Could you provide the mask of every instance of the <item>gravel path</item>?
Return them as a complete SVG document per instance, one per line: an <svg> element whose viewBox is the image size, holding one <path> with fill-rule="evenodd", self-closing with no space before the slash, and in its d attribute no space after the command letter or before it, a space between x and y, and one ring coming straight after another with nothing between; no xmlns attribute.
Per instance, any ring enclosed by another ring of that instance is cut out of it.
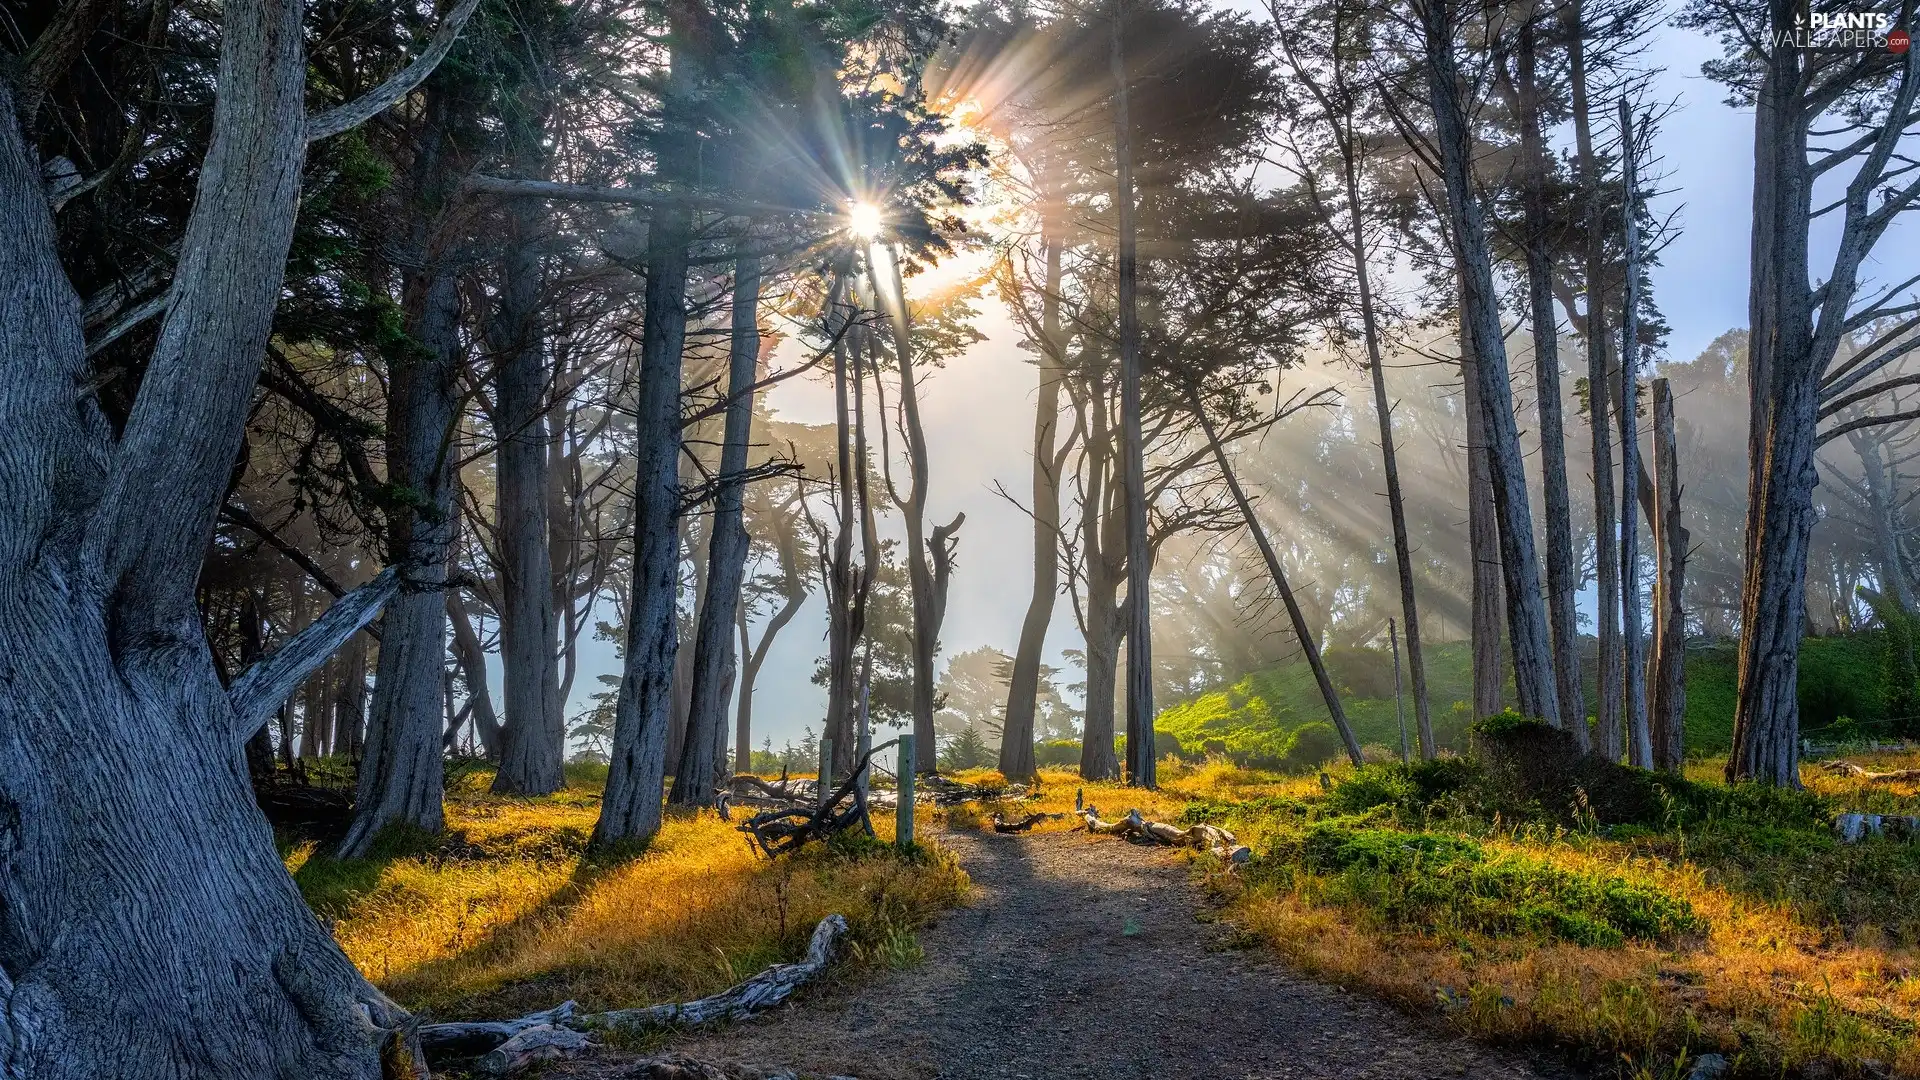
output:
<svg viewBox="0 0 1920 1080"><path fill-rule="evenodd" d="M675 1040L671 1048L703 1059L773 1063L870 1080L1240 1080L1473 1077L1477 1080L1557 1080L1573 1075L1560 1067L1477 1046L1368 998L1302 978L1262 951L1223 948L1224 929L1199 920L1200 904L1186 870L1162 851L1075 833L1011 836L949 833L941 841L957 854L976 885L971 906L948 914L921 935L927 959L907 970L835 985L765 1017L715 1033ZM576 1075L617 1076L619 1064L605 1059Z"/></svg>

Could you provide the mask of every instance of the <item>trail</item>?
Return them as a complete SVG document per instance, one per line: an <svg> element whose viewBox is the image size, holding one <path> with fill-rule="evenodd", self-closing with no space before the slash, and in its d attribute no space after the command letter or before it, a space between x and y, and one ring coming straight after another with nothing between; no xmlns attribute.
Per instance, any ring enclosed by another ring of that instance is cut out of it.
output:
<svg viewBox="0 0 1920 1080"><path fill-rule="evenodd" d="M871 1080L1240 1080L1473 1077L1479 1080L1558 1080L1575 1075L1560 1067L1477 1046L1374 1000L1299 976L1262 949L1228 949L1226 929L1199 919L1202 905L1185 869L1164 851L1073 832L1018 836L949 832L940 841L956 853L975 884L971 906L944 915L920 937L927 957L913 967L834 985L764 1017L715 1033L674 1040L670 1048L708 1059L777 1064ZM617 1062L605 1060L571 1075L618 1076Z"/></svg>

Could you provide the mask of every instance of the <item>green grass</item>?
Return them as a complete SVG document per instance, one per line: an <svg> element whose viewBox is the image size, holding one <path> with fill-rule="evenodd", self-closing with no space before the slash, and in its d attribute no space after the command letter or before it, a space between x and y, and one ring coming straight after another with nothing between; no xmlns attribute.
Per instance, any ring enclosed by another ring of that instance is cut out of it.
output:
<svg viewBox="0 0 1920 1080"><path fill-rule="evenodd" d="M1160 713L1155 728L1173 736L1188 753L1204 753L1210 746L1242 760L1276 762L1287 754L1293 731L1328 720L1324 704L1304 659L1249 673L1228 686L1173 704ZM1881 636L1876 630L1857 634L1805 639L1801 652L1800 699L1804 728L1814 739L1843 717L1859 722L1867 734L1893 734L1888 724ZM1328 649L1328 661L1359 742L1397 752L1400 732L1392 692L1391 658L1381 649ZM1735 696L1737 651L1733 645L1710 645L1688 650L1687 667L1686 737L1690 754L1723 754L1730 748ZM1463 750L1472 690L1470 647L1463 641L1429 646L1425 654L1430 703L1438 742L1445 748ZM1596 699L1591 655L1583 665L1589 707ZM1407 699L1407 724L1413 725L1411 698Z"/></svg>

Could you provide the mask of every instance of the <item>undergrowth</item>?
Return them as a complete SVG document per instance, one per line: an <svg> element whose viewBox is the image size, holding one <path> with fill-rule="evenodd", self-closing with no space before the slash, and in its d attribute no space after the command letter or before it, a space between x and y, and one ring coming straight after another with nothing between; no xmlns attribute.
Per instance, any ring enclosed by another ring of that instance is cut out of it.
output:
<svg viewBox="0 0 1920 1080"><path fill-rule="evenodd" d="M1807 768L1805 792L1718 783L1706 762L1679 777L1558 756L1553 732L1511 718L1481 728L1475 758L1335 769L1330 783L1192 797L1178 816L1232 828L1257 854L1244 874L1207 876L1231 922L1323 978L1360 986L1414 1009L1435 1010L1476 1036L1563 1046L1604 1073L1631 1078L1665 1076L1701 1052L1725 1055L1735 1076L1913 1076L1920 1066L1920 845L1878 841L1844 846L1831 837L1830 816L1841 809L1920 814L1915 785L1870 785ZM1871 768L1912 767L1916 755L1884 755Z"/></svg>
<svg viewBox="0 0 1920 1080"><path fill-rule="evenodd" d="M708 995L773 964L799 958L818 919L837 911L849 921L848 953L854 964L904 966L919 959L917 932L932 913L963 901L968 880L949 854L925 843L903 855L892 850L890 821L876 820L879 840L846 838L772 863L751 853L743 836L712 813L670 817L646 853L626 861L597 863L583 857L599 804L591 787L574 787L542 799L503 798L486 793L490 775L476 771L447 793L448 832L438 836L387 833L373 858L334 861L304 843L288 850L288 864L314 912L329 923L348 956L383 990L411 1009L442 1019L516 1016L574 998L587 1010L645 1005Z"/></svg>

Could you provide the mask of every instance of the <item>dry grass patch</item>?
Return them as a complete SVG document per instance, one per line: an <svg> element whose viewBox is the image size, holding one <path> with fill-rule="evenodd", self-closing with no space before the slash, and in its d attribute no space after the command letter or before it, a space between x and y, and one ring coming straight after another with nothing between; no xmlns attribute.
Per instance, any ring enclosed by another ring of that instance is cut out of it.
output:
<svg viewBox="0 0 1920 1080"><path fill-rule="evenodd" d="M470 777L448 798L448 833L441 837L388 837L375 859L338 861L316 856L309 844L293 850L287 861L303 891L351 958L377 985L408 1007L442 1018L508 1017L576 998L588 1011L687 999L714 992L770 964L798 958L817 920L834 911L849 918L853 962L903 964L919 958L916 931L933 912L963 902L968 880L952 858L931 844L904 858L891 850L892 818L876 815L877 841L852 837L772 863L753 854L742 835L711 813L672 817L643 857L604 867L584 859L585 842L599 810L594 791L573 788L542 800L488 796L485 775Z"/></svg>

